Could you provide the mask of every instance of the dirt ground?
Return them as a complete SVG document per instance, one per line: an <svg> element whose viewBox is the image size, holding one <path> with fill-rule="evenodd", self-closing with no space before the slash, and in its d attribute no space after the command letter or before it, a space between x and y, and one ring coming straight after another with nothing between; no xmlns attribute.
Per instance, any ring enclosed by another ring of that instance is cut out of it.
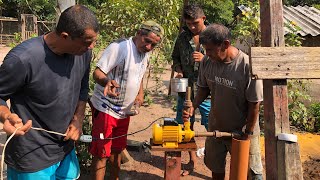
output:
<svg viewBox="0 0 320 180"><path fill-rule="evenodd" d="M175 101L168 98L167 97L170 74L169 65L160 78L161 85L156 92L156 83L150 80L148 88L151 92L151 98L153 101L150 106L145 106L140 108L140 114L133 117L130 123L129 132L134 132L146 127L157 118L166 117L175 118L175 113L173 109ZM159 152L140 150L142 151L128 151L133 160L122 165L120 175L120 179L126 180L149 179L163 179L164 175L164 152ZM300 149L301 160L303 164L304 174L304 179L308 180L311 179L320 179L320 135L305 133L295 133L298 137ZM199 157L197 162L195 171L191 175L180 178L185 180L194 179L211 179L211 173L207 167L203 164L203 157ZM150 126L147 130L131 136L128 136L128 140L139 142L144 142L148 143L152 135L152 130ZM317 93L320 88L320 84L316 81L313 86L317 88L312 89L312 98L318 98ZM3 58L10 48L0 46L0 65ZM203 147L204 145L205 138L195 138L198 148ZM187 152L182 152L182 165L186 164L189 161ZM265 167L264 158L264 138L261 136L261 149L263 163ZM195 131L205 131L204 127L200 125L200 122L195 122ZM89 179L88 174L82 174L80 177L81 180ZM229 167L229 160L226 169L227 175L228 177ZM199 116L197 115L195 120L199 120Z"/></svg>
<svg viewBox="0 0 320 180"><path fill-rule="evenodd" d="M166 117L175 118L175 113L172 107L175 105L175 101L167 98L168 88L170 76L169 66L160 77L162 85L158 90L158 93L155 93L155 89L156 85L153 81L149 82L148 89L154 93L151 96L154 102L149 106L145 106L140 108L141 113L138 115L133 117L130 123L129 132L134 132L144 128L157 118ZM121 168L120 179L130 180L141 179L163 179L164 175L164 152L148 151L140 150L142 151L128 151L131 156L134 159L130 162L123 164ZM320 135L305 133L295 133L298 137L300 149L301 160L303 164L304 174L304 179L320 179ZM190 176L181 177L181 179L190 180L211 179L211 172L205 165L203 162L203 157L199 157L197 162L195 171ZM152 128L147 129L147 130L131 136L128 136L128 140L139 142L148 142L152 135ZM205 131L205 127L201 126L199 121L200 116L198 114L196 117L195 131ZM202 137L195 138L198 148L203 147L206 139ZM265 168L264 143L264 138L261 136L261 149L263 164ZM189 160L187 152L182 152L182 166L186 164ZM228 157L226 172L226 179L229 179L229 165L230 157ZM81 179L87 179L88 175L83 175Z"/></svg>

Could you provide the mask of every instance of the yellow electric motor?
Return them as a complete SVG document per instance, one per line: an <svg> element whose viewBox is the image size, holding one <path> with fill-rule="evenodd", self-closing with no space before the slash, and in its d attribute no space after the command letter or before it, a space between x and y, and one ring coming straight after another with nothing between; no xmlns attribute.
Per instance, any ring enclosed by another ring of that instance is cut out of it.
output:
<svg viewBox="0 0 320 180"><path fill-rule="evenodd" d="M190 122L185 122L184 125L184 129L182 129L182 126L171 120L171 122L167 120L168 121L165 120L163 125L158 124L154 124L153 127L153 143L156 144L160 144L164 147L169 148L177 148L179 143L184 142L188 142L195 136L195 132L190 129Z"/></svg>

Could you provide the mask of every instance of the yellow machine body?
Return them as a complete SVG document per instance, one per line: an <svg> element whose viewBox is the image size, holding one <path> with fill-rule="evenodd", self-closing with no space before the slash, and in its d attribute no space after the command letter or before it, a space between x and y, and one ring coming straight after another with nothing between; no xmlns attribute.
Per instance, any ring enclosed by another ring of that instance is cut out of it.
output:
<svg viewBox="0 0 320 180"><path fill-rule="evenodd" d="M153 127L153 143L156 144L160 144L164 147L169 148L177 148L179 143L184 142L188 142L195 136L195 132L190 129L190 122L186 122L184 125L184 129L183 130L181 125L173 126L175 125L166 125L154 124Z"/></svg>

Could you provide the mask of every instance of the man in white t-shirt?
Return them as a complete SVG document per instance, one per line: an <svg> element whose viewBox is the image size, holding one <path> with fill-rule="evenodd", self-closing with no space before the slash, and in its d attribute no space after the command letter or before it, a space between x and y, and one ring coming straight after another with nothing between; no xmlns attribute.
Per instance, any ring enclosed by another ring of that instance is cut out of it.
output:
<svg viewBox="0 0 320 180"><path fill-rule="evenodd" d="M126 148L127 137L125 136L113 140L105 139L124 135L127 133L130 119L130 111L133 106L140 106L143 102L143 76L146 70L149 57L149 52L154 49L156 45L160 42L164 34L164 30L160 25L153 21L145 21L141 26L135 36L128 39L117 40L108 46L101 57L93 74L96 83L93 94L91 98L92 116L93 126L92 130L93 142L91 143L89 151L93 155L92 170L92 175L93 179L104 179L106 168L106 162L108 158L111 163L110 176L111 179L118 179L120 167L121 157L120 153Z"/></svg>

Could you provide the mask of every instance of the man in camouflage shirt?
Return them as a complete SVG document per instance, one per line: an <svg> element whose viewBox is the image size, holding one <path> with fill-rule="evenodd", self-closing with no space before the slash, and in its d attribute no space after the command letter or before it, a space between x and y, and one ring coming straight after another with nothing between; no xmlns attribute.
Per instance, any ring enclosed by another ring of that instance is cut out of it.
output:
<svg viewBox="0 0 320 180"><path fill-rule="evenodd" d="M176 78L188 78L188 86L190 86L192 90L191 100L193 100L196 90L197 89L195 83L197 80L198 74L198 70L200 62L204 56L204 50L199 42L199 36L200 32L206 28L205 23L206 18L203 11L201 7L197 5L189 5L184 8L183 13L183 17L185 21L187 26L184 30L178 37L175 43L174 49L172 54L173 64L172 68L177 73ZM207 130L208 124L208 117L210 109L210 99L206 99L199 107L201 118L201 123ZM183 124L182 116L183 104L185 100L185 93L178 93L177 112L176 120L179 124ZM184 171L182 175L187 175L193 170L196 158L195 152L190 152L190 161L187 168L189 171ZM194 115L190 118L191 124L191 128L192 130L195 119Z"/></svg>

